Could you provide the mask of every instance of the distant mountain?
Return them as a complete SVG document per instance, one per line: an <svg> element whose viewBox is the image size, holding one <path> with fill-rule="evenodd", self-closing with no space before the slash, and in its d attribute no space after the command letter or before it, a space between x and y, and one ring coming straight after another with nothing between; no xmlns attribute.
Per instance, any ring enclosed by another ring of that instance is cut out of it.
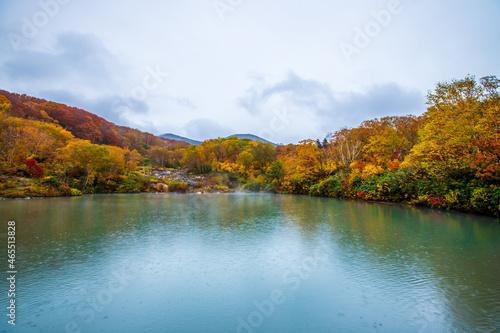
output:
<svg viewBox="0 0 500 333"><path fill-rule="evenodd" d="M171 140L173 140L186 142L192 145L198 145L202 143L202 141L195 140L180 136L170 133L165 133L158 136Z"/></svg>
<svg viewBox="0 0 500 333"><path fill-rule="evenodd" d="M226 138L232 137L236 137L239 139L250 139L254 141L260 141L258 142L268 143L274 146L277 146L277 144L273 143L258 136L251 134L234 134L229 136Z"/></svg>
<svg viewBox="0 0 500 333"><path fill-rule="evenodd" d="M202 141L195 140L184 137L170 133L160 134L159 136L167 139L186 142L193 145L198 145L202 143ZM251 134L234 134L232 135L226 137L228 138L232 137L236 137L239 139L248 139L265 143L268 143L274 146L278 145L255 135Z"/></svg>

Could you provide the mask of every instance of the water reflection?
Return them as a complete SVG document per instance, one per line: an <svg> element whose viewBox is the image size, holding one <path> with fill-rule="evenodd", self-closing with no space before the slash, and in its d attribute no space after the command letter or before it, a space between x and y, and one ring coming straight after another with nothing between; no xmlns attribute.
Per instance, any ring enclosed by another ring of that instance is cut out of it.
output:
<svg viewBox="0 0 500 333"><path fill-rule="evenodd" d="M18 222L18 256L23 282L19 295L19 326L26 332L64 332L66 324L73 323L84 332L132 332L153 331L186 332L284 331L291 332L364 332L376 329L399 332L470 331L491 331L500 326L500 262L500 226L497 219L403 206L297 196L253 194L209 195L96 195L79 198L62 198L0 202L1 215ZM283 302L269 303L277 289L283 293ZM272 315L266 315L270 307L272 303Z"/></svg>

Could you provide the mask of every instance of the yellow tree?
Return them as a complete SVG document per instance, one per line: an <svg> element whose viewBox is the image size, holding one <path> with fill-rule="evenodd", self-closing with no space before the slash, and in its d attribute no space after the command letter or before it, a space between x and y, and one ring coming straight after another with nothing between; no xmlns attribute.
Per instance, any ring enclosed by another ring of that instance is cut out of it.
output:
<svg viewBox="0 0 500 333"><path fill-rule="evenodd" d="M478 138L491 137L491 131L495 126L498 130L498 98L492 99L485 82L478 84L473 76L469 76L464 79L438 83L435 91L428 94L428 108L425 114L425 124L419 132L420 141L413 149L411 153L405 161L405 165L410 165L420 162L444 162L456 165L469 161L472 155L477 154L479 150L475 143Z"/></svg>
<svg viewBox="0 0 500 333"><path fill-rule="evenodd" d="M366 157L374 164L379 165L383 165L387 168L389 168L389 161L396 159L402 159L404 149L408 144L407 140L397 132L397 130L391 127L386 127L380 132L382 133L370 137L368 144L363 147L363 151Z"/></svg>
<svg viewBox="0 0 500 333"><path fill-rule="evenodd" d="M191 170L198 172L205 173L211 171L212 164L212 160L210 152L205 149L202 144L197 146L193 146L187 149L186 153L182 161L182 164Z"/></svg>
<svg viewBox="0 0 500 333"><path fill-rule="evenodd" d="M148 152L150 156L155 162L158 165L164 166L166 163L169 157L169 152L168 148L154 146Z"/></svg>
<svg viewBox="0 0 500 333"><path fill-rule="evenodd" d="M28 147L30 143L24 132L21 127L14 126L6 119L0 115L0 158L8 164L6 165L11 165L16 157L21 154L26 154Z"/></svg>
<svg viewBox="0 0 500 333"><path fill-rule="evenodd" d="M126 169L126 154L129 151L115 146L102 146L107 150L107 154L103 154L105 155L100 166L100 170L104 176L109 178L120 174L124 174Z"/></svg>
<svg viewBox="0 0 500 333"><path fill-rule="evenodd" d="M106 161L105 159L110 155L109 151L106 147L93 144L88 140L75 139L69 142L68 145L58 150L59 155L58 158L60 162L64 167L65 174L71 169L76 167L80 168L84 171L85 179L83 186L84 191L88 185L90 180L93 180L96 175L96 172L105 165Z"/></svg>
<svg viewBox="0 0 500 333"><path fill-rule="evenodd" d="M285 175L282 184L283 189L287 192L294 193L307 193L309 189L321 176L322 167L321 163L322 153L314 140L304 140L299 142L299 145L289 145L281 149L282 153L278 155L278 159L283 165Z"/></svg>
<svg viewBox="0 0 500 333"><path fill-rule="evenodd" d="M253 165L256 170L263 170L276 159L276 152L274 148L271 144L255 141L251 141L248 146L248 151L252 154L253 158Z"/></svg>
<svg viewBox="0 0 500 333"><path fill-rule="evenodd" d="M56 139L52 136L46 132L36 127L32 126L23 126L21 128L22 134L28 142L26 148L28 152L28 155L31 155L44 157L51 153L56 144Z"/></svg>
<svg viewBox="0 0 500 333"><path fill-rule="evenodd" d="M9 99L2 95L0 95L0 113L2 112L6 112L10 111L11 107L11 103Z"/></svg>
<svg viewBox="0 0 500 333"><path fill-rule="evenodd" d="M143 158L138 152L136 149L132 150L133 151L127 150L127 151L125 155L126 163L126 170L127 172L131 172L135 171L140 162L142 162Z"/></svg>
<svg viewBox="0 0 500 333"><path fill-rule="evenodd" d="M236 163L240 165L244 168L245 172L248 172L251 165L254 160L254 156L249 151L245 151L241 153L237 156Z"/></svg>

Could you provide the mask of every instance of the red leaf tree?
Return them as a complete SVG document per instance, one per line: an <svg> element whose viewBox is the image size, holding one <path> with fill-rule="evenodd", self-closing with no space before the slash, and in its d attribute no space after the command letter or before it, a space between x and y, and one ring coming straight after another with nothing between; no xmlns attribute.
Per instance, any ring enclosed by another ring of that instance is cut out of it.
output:
<svg viewBox="0 0 500 333"><path fill-rule="evenodd" d="M43 177L44 173L43 169L40 167L34 159L30 159L25 162L25 163L28 168L28 171L31 177L35 178L39 178Z"/></svg>

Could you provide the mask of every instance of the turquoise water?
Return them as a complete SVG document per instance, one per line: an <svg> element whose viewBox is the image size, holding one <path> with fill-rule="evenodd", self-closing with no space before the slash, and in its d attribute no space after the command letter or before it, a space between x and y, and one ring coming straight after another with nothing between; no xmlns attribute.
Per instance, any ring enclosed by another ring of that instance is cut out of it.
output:
<svg viewBox="0 0 500 333"><path fill-rule="evenodd" d="M16 298L17 309L15 330L7 324L7 292L1 292L0 301L4 312L0 330L19 332L455 332L497 332L500 325L500 222L492 218L411 207L298 196L257 194L167 195L94 195L72 198L0 201L2 221L2 249L7 247L7 221L16 220L17 257ZM8 290L7 281L2 278L2 290Z"/></svg>

